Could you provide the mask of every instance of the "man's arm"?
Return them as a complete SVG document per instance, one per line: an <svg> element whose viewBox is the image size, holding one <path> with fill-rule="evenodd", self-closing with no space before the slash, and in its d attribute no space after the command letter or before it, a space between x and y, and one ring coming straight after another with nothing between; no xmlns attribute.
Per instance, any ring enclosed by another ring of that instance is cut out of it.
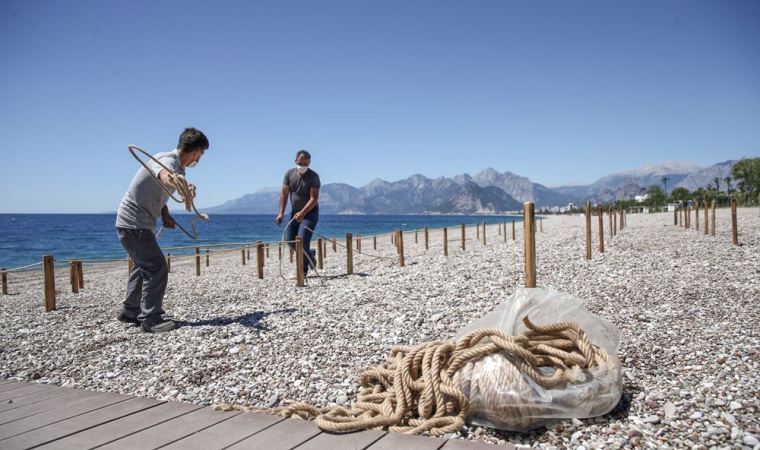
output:
<svg viewBox="0 0 760 450"><path fill-rule="evenodd" d="M320 188L311 188L309 192L310 194L310 198L309 200L302 210L297 213L294 217L299 222L316 206L318 202Z"/></svg>
<svg viewBox="0 0 760 450"><path fill-rule="evenodd" d="M161 210L162 222L163 220L163 226L167 228L175 228L176 223L172 216L170 214L167 206L165 205L164 205Z"/></svg>
<svg viewBox="0 0 760 450"><path fill-rule="evenodd" d="M279 206L278 213L275 220L276 224L280 225L282 222L286 207L287 203L287 199L289 191L289 187L286 183L282 187L279 200Z"/></svg>

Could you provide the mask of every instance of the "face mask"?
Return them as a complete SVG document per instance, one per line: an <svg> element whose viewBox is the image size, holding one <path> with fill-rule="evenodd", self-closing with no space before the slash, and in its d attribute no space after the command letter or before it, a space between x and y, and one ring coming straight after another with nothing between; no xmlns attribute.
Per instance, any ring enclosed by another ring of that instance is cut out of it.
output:
<svg viewBox="0 0 760 450"><path fill-rule="evenodd" d="M298 165L297 164L296 168L299 174L303 175L308 169L308 166Z"/></svg>
<svg viewBox="0 0 760 450"><path fill-rule="evenodd" d="M199 161L192 161L185 166L188 168L193 168L197 166L198 162Z"/></svg>

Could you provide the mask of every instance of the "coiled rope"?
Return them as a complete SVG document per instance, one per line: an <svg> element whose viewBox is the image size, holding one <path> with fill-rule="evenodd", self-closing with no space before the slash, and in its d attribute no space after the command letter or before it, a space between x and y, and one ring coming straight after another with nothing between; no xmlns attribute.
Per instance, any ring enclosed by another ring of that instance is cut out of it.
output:
<svg viewBox="0 0 760 450"><path fill-rule="evenodd" d="M183 175L176 173L147 152L139 147L129 144L128 148L133 157L137 160L156 181L169 196L177 203L184 203L186 211L191 212L195 212L196 216L192 220L191 224L193 232L191 236L179 223L175 223L187 236L194 240L197 240L196 222L199 220L208 220L209 216L198 211L195 206L194 199L196 196L196 189L194 185L189 184ZM172 186L175 188L181 199L176 198L173 194L158 177L137 154L136 152L140 152L152 160L166 171L169 175ZM160 234L164 227L162 226L157 235L157 238Z"/></svg>
<svg viewBox="0 0 760 450"><path fill-rule="evenodd" d="M222 404L213 406L217 410L237 410L269 413L275 415L313 419L318 427L326 431L341 433L370 429L380 429L410 434L428 433L433 436L459 431L470 413L471 402L463 389L470 383L470 379L457 372L469 363L497 353L504 356L518 369L507 372L501 379L491 380L493 392L498 392L498 387L525 382L525 376L543 388L563 388L571 380L570 371L575 368L585 369L599 366L609 361L609 355L602 349L590 343L584 331L575 323L565 322L544 326L534 325L526 315L522 321L530 331L516 336L507 335L499 328L478 329L455 341L429 342L414 346L398 346L393 348L382 365L362 371L357 378L361 387L356 401L350 409L340 406L319 408L303 403L277 408L261 408L239 405ZM500 414L519 418L530 413L519 404L499 405L492 409ZM488 395L481 390L480 397Z"/></svg>

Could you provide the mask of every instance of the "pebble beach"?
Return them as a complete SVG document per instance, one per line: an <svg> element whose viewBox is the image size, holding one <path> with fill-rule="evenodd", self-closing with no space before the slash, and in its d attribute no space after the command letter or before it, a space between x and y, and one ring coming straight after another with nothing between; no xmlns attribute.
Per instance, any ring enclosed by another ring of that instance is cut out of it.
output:
<svg viewBox="0 0 760 450"><path fill-rule="evenodd" d="M462 251L459 228L449 229L448 257L443 255L442 230L430 230L429 250L425 249L422 232L404 232L405 267L400 267L389 234L378 236L375 251L372 238L362 237L362 252L353 251L353 275L346 275L345 247L328 244L323 269L309 274L304 288L296 287L294 268L285 251L281 262L275 245L265 259L264 280L257 278L255 249L251 249L251 260L242 265L240 249L211 253L208 268L202 256L201 276L196 276L194 257L174 259L163 307L182 326L168 333L150 334L115 320L126 290L127 262L84 266L85 289L72 294L67 270L56 269L57 310L45 314L41 272L10 275L8 295L0 295L0 378L51 384L206 405L226 403L264 407L280 406L300 401L320 406L350 405L358 389L355 378L360 370L382 363L392 346L451 339L460 328L493 310L524 283L522 223L517 223L514 242L510 222L504 238L496 225L488 225L485 246L470 226ZM604 253L599 252L597 217L593 218L593 259L585 259L585 219L581 216L546 216L536 236L537 285L574 295L591 312L612 322L620 331L621 342L618 354L623 367L623 396L617 407L603 417L570 419L526 433L507 432L471 425L448 437L535 448L637 448L760 449L760 208L738 208L739 246L731 244L730 209L718 209L716 236L704 233L704 215L697 230L673 225L673 213L628 214L626 227L611 239L606 214L604 218Z"/></svg>

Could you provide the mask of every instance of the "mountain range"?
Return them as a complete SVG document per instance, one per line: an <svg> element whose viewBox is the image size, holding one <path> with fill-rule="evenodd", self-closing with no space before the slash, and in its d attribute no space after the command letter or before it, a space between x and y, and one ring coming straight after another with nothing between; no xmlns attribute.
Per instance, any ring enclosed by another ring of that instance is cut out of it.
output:
<svg viewBox="0 0 760 450"><path fill-rule="evenodd" d="M590 185L580 186L562 186L550 188L514 173L488 168L475 175L463 174L452 177L429 178L417 173L405 179L392 182L376 179L359 188L342 183L328 183L322 185L319 198L320 214L488 214L519 211L524 201L533 201L539 209L565 206L571 203L580 204L586 201L601 203L632 198L650 186L656 185L669 192L678 187L694 190L712 184L717 177L720 181L720 188L725 189L725 178L731 176L731 169L736 160L731 160L704 167L687 162L671 161L656 165L648 165L602 177ZM276 212L280 188L265 188L204 210L210 213L242 213L263 214Z"/></svg>

